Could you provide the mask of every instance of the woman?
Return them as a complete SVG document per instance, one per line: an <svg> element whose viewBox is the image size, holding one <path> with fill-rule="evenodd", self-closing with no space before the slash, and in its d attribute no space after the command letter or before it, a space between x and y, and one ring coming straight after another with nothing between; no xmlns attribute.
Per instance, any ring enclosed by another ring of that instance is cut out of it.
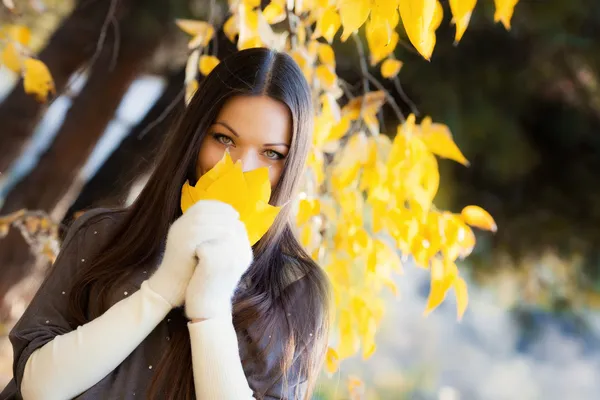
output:
<svg viewBox="0 0 600 400"><path fill-rule="evenodd" d="M300 180L310 144L312 113L310 91L300 70L289 56L264 49L249 49L225 59L206 77L170 136L150 178L133 205L121 210L91 210L76 220L66 236L59 257L25 313L9 335L14 349L14 379L3 395L27 399L128 399L151 398L184 399L308 399L324 357L327 332L328 280L320 268L308 256L291 232L289 203ZM284 205L274 225L252 250L244 227L233 208L218 201L200 201L181 216L179 195L186 179L193 183L220 160L226 150L248 170L268 166L273 191L271 204Z"/></svg>

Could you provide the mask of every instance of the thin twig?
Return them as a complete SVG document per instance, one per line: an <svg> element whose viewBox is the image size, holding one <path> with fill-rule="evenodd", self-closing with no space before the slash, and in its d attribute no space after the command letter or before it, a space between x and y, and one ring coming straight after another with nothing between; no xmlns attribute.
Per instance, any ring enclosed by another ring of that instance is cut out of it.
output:
<svg viewBox="0 0 600 400"><path fill-rule="evenodd" d="M356 96L353 95L350 89L352 86L346 81L338 77L338 82L339 82L343 92L344 92L344 95L350 100L356 97Z"/></svg>
<svg viewBox="0 0 600 400"><path fill-rule="evenodd" d="M155 120L148 124L137 137L139 141L140 140L155 127L162 122L163 122L168 115L173 109L182 99L185 93L185 86L177 95L172 101Z"/></svg>
<svg viewBox="0 0 600 400"><path fill-rule="evenodd" d="M96 50L91 59L89 63L87 68L91 69L99 57L104 45L106 38L108 27L111 22L112 22L116 12L116 7L119 0L111 0L109 10L105 19L102 26L98 41L96 46Z"/></svg>
<svg viewBox="0 0 600 400"><path fill-rule="evenodd" d="M115 37L114 47L113 50L113 54L109 68L111 72L116 68L119 52L120 46L120 30L118 22L114 14L111 19L111 23L113 28L113 32Z"/></svg>
<svg viewBox="0 0 600 400"><path fill-rule="evenodd" d="M387 101L395 112L396 116L401 122L405 122L405 118L401 110L394 99L380 82L373 76L367 72L366 76L369 81L379 90L383 92Z"/></svg>
<svg viewBox="0 0 600 400"><path fill-rule="evenodd" d="M394 85L396 89L402 100L408 105L411 110L411 112L416 115L414 116L419 116L420 114L419 110L415 104L408 96L405 92L402 87L399 79L396 75L393 80Z"/></svg>
<svg viewBox="0 0 600 400"><path fill-rule="evenodd" d="M295 49L297 45L297 36L294 24L294 22L292 22L292 17L293 15L292 10L290 7L286 6L286 11L287 31L289 32L290 36L290 44L292 49Z"/></svg>
<svg viewBox="0 0 600 400"><path fill-rule="evenodd" d="M217 31L214 27L216 0L210 0L209 19L209 23L213 28L213 35L212 39L213 47L213 54L218 57L218 46Z"/></svg>
<svg viewBox="0 0 600 400"><path fill-rule="evenodd" d="M105 41L108 25L114 22L116 26L118 23L115 17L117 4L119 0L111 0L111 1L107 15L103 23L98 41L96 47L96 49L89 62L77 69L71 76L82 75L91 70L91 69L99 57ZM62 95L72 92L72 85L74 81L72 78L65 86L61 92L55 95L47 106L49 107L57 99ZM119 45L115 40L115 46L118 47ZM111 66L113 65L113 61L111 61ZM117 53L113 53L114 58L114 54L119 54Z"/></svg>
<svg viewBox="0 0 600 400"><path fill-rule="evenodd" d="M366 95L369 90L369 82L367 77L368 71L368 67L366 62L366 58L364 48L362 42L358 36L358 35L355 31L352 35L356 45L357 50L359 57L359 63L361 71L362 78L363 94L360 109L359 116L355 123L360 126L362 123L366 101ZM353 130L355 127L353 125Z"/></svg>

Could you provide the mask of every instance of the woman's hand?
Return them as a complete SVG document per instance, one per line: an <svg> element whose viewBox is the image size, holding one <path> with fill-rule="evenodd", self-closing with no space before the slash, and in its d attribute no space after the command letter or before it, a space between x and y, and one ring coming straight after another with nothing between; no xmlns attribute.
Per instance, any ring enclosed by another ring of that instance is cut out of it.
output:
<svg viewBox="0 0 600 400"><path fill-rule="evenodd" d="M156 271L148 280L148 284L152 290L159 294L174 307L182 305L185 299L186 289L191 279L198 261L195 250L204 243L213 241L217 238L226 236L231 227L233 221L239 221L239 214L231 207L221 202L215 201L200 201L191 207L171 225L167 237L166 249L161 263Z"/></svg>
<svg viewBox="0 0 600 400"><path fill-rule="evenodd" d="M247 232L244 225L240 220L236 212L228 204L221 203L221 216L217 219L221 227L225 227L224 234L215 234L213 239L202 242L196 249L196 254L199 260L187 289L185 301L186 316L193 320L206 319L231 315L231 301L232 297L241 277L251 264L253 260L252 248L249 242Z"/></svg>

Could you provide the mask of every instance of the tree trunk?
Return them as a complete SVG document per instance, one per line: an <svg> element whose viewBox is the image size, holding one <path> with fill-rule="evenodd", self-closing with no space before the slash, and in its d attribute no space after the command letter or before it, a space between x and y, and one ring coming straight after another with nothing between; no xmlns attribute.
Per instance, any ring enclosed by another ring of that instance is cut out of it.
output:
<svg viewBox="0 0 600 400"><path fill-rule="evenodd" d="M145 116L131 131L128 135L92 178L85 185L76 201L72 204L63 221L65 226L69 224L75 212L100 205L105 206L115 206L122 205L128 189L134 181L138 177L149 169L155 160L156 152L162 140L167 133L175 116L183 110L184 79L185 73L183 69L170 74L165 88L162 94Z"/></svg>
<svg viewBox="0 0 600 400"><path fill-rule="evenodd" d="M71 75L95 54L102 27L110 11L114 11L116 19L120 20L124 9L130 6L133 0L123 0L115 2L116 7L111 8L112 1L79 1L72 13L66 18L58 29L53 33L46 46L38 55L39 59L47 65L53 77L57 92L63 91ZM0 172L4 173L21 153L25 144L32 134L47 105L37 102L31 95L25 94L21 80L0 105L0 121L2 121L2 150L0 154Z"/></svg>
<svg viewBox="0 0 600 400"><path fill-rule="evenodd" d="M112 29L107 32L107 40L85 86L66 115L65 121L51 147L44 153L35 169L10 191L2 208L0 214L5 214L21 208L40 209L53 212L61 200L69 191L77 178L79 172L105 130L129 85L138 74L159 43L168 19L167 5L152 4L153 2L139 2L118 24L118 29ZM32 259L29 248L20 236L12 234L0 241L0 300L13 284L23 278L28 272ZM118 44L117 62L112 70L114 47ZM59 211L53 216L61 218L66 210ZM113 32L120 32L117 37Z"/></svg>

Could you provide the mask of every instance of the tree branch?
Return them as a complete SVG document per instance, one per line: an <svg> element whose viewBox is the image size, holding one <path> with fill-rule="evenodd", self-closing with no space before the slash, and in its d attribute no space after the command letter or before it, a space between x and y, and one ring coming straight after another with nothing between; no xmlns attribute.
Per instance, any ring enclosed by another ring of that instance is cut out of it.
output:
<svg viewBox="0 0 600 400"><path fill-rule="evenodd" d="M367 72L366 76L369 81L379 90L383 92L387 101L395 112L396 116L401 122L405 122L405 118L401 110L394 99L380 82L373 76Z"/></svg>
<svg viewBox="0 0 600 400"><path fill-rule="evenodd" d="M399 79L397 75L393 80L394 85L398 93L403 101L408 105L411 110L411 111L414 115L419 117L420 113L414 102L412 101L404 91L402 87Z"/></svg>

